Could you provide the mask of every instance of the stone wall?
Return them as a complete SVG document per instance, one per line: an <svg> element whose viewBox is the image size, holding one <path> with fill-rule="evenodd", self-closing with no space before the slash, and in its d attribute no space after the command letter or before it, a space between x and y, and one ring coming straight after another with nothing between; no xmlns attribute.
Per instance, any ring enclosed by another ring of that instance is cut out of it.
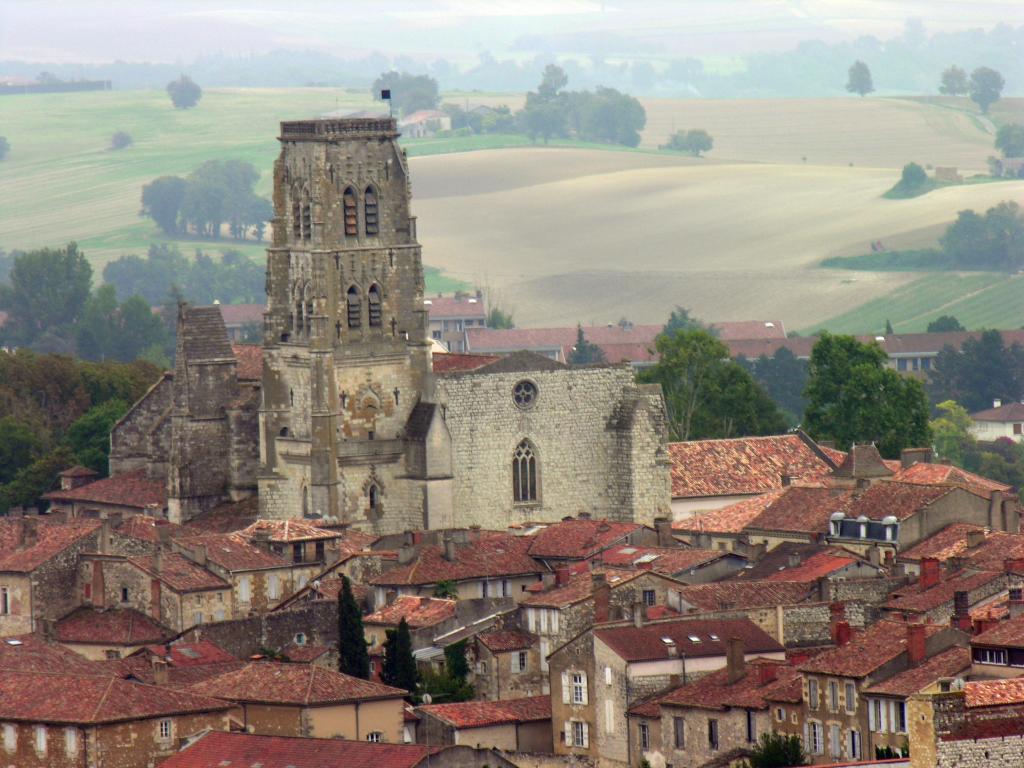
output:
<svg viewBox="0 0 1024 768"><path fill-rule="evenodd" d="M115 476L145 467L150 478L161 478L166 477L170 439L170 420L172 375L166 372L161 379L149 389L123 418L117 422L111 432L111 447L109 459L110 475Z"/></svg>
<svg viewBox="0 0 1024 768"><path fill-rule="evenodd" d="M1018 768L1024 764L1024 739L1020 736L1008 736L997 738L971 740L941 741L937 744L935 768ZM913 744L913 749L917 750L917 745Z"/></svg>
<svg viewBox="0 0 1024 768"><path fill-rule="evenodd" d="M208 639L219 645L236 657L243 658L259 653L261 649L278 649L294 642L295 636L300 633L305 634L307 644L333 646L338 642L337 603L333 600L307 602L294 608L245 618L207 624L193 628L184 634L188 641Z"/></svg>

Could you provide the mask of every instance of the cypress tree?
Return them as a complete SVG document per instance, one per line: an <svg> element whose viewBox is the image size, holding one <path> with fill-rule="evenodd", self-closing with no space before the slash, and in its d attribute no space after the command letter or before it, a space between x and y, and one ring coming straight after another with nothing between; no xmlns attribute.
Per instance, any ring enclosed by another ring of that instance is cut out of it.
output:
<svg viewBox="0 0 1024 768"><path fill-rule="evenodd" d="M338 668L341 673L364 679L369 679L369 657L365 639L361 612L352 592L349 579L342 575L342 587L338 599L338 640L339 655Z"/></svg>
<svg viewBox="0 0 1024 768"><path fill-rule="evenodd" d="M408 624L403 616L396 630L387 630L387 638L384 645L384 658L381 676L381 680L386 684L414 693L416 689L418 680L418 674L412 648L412 640Z"/></svg>

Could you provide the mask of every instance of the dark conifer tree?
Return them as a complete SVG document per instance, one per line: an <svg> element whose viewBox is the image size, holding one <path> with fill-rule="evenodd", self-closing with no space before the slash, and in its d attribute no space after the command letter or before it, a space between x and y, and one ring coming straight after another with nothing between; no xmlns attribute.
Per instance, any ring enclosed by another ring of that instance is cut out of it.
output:
<svg viewBox="0 0 1024 768"><path fill-rule="evenodd" d="M364 679L369 679L369 656L365 639L361 612L352 592L351 585L347 577L342 575L342 586L338 600L338 613L339 655L338 668L341 673Z"/></svg>
<svg viewBox="0 0 1024 768"><path fill-rule="evenodd" d="M386 684L414 693L416 689L418 680L418 674L412 648L412 641L410 631L406 621L403 617L396 630L387 630L387 638L384 644L384 659L381 674L381 680Z"/></svg>

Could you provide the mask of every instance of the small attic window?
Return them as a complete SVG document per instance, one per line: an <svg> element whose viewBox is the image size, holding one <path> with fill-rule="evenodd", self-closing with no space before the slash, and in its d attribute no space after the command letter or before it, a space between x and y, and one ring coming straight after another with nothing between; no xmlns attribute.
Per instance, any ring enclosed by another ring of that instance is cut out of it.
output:
<svg viewBox="0 0 1024 768"><path fill-rule="evenodd" d="M668 645L672 645L674 644L674 640L672 638L668 637L662 637L661 640L664 644Z"/></svg>
<svg viewBox="0 0 1024 768"><path fill-rule="evenodd" d="M20 646L24 644L21 640L13 639L6 639L6 644L13 646Z"/></svg>
<svg viewBox="0 0 1024 768"><path fill-rule="evenodd" d="M702 640L698 637L700 636L693 635L689 635L688 638L690 642L696 643L700 643L701 641Z"/></svg>
<svg viewBox="0 0 1024 768"><path fill-rule="evenodd" d="M713 641L719 641L720 639L718 635L713 633L712 632L709 636L709 638Z"/></svg>

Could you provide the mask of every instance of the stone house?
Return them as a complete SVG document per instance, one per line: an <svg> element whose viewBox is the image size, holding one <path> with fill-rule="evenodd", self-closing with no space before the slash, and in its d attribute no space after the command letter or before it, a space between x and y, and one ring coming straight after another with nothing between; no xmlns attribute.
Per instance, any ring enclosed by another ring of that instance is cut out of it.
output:
<svg viewBox="0 0 1024 768"><path fill-rule="evenodd" d="M153 479L147 476L145 468L140 468L115 476L99 479L84 477L81 468L76 467L66 471L76 474L73 478L67 477L65 472L60 475L61 488L44 494L42 498L48 501L50 514L63 514L68 518L88 516L95 517L105 514L166 516L167 510L167 492L163 479Z"/></svg>
<svg viewBox="0 0 1024 768"><path fill-rule="evenodd" d="M538 582L544 569L527 552L529 541L509 534L476 530L471 531L466 541L458 542L450 536L445 537L441 546L427 545L416 549L406 548L400 549L398 565L369 580L374 590L374 606L386 605L388 592L392 591L399 595L433 595L438 584L451 583L460 600L475 598L510 597L519 602L527 595L527 587Z"/></svg>
<svg viewBox="0 0 1024 768"><path fill-rule="evenodd" d="M729 649L726 668L712 673L700 679L655 695L631 708L629 712L629 765L637 766L645 759L652 764L669 764L686 768L696 768L723 756L751 750L762 734L773 731L773 720L770 699L799 697L800 681L798 672L786 663L756 659L746 664L741 643L737 640Z"/></svg>
<svg viewBox="0 0 1024 768"><path fill-rule="evenodd" d="M551 701L549 696L543 695L497 701L475 701L419 706L415 711L420 718L417 736L418 743L433 745L468 745L480 748L493 748L511 752L552 753Z"/></svg>
<svg viewBox="0 0 1024 768"><path fill-rule="evenodd" d="M81 553L97 550L103 524L97 519L81 519L63 522L56 517L0 517L0 636L20 635L38 630L40 620L55 621L79 605L79 590L75 582Z"/></svg>
<svg viewBox="0 0 1024 768"><path fill-rule="evenodd" d="M465 329L472 327L487 327L487 308L483 292L478 290L475 294L457 293L452 296L437 295L424 299L424 304L428 311L429 321L429 338L439 342L451 353L463 353L467 351L464 335Z"/></svg>
<svg viewBox="0 0 1024 768"><path fill-rule="evenodd" d="M475 636L473 646L473 673L472 680L476 694L479 698L492 701L501 701L549 694L547 661L541 657L537 636L513 630L494 629Z"/></svg>
<svg viewBox="0 0 1024 768"><path fill-rule="evenodd" d="M208 639L194 642L175 641L170 643L148 645L123 658L120 667L129 674L129 679L148 684L174 688L185 688L201 681L240 669L245 664Z"/></svg>
<svg viewBox="0 0 1024 768"><path fill-rule="evenodd" d="M972 679L997 678L1010 678L1019 676L1024 665L1024 617L1021 613L1024 603L1020 598L1020 587L1012 588L1008 619L987 625L971 638L971 664L970 675Z"/></svg>
<svg viewBox="0 0 1024 768"><path fill-rule="evenodd" d="M333 738L402 743L403 737L405 691L368 680L363 680L310 664L255 662L242 668L195 684L188 691L233 702L241 708L243 727L257 734Z"/></svg>
<svg viewBox="0 0 1024 768"><path fill-rule="evenodd" d="M745 660L758 656L784 660L784 648L747 619L674 619L645 622L641 610L630 623L607 624L588 629L553 652L549 658L555 750L557 754L586 756L596 760L621 763L629 762L628 710L637 701L673 684L703 676L725 666L729 639L738 638L744 643Z"/></svg>
<svg viewBox="0 0 1024 768"><path fill-rule="evenodd" d="M96 755L103 755L103 764L120 768L147 768L176 753L183 740L209 730L227 731L234 706L224 701L191 693L135 683L112 676L58 672L26 672L6 670L0 678L0 759L19 768L91 768L96 765Z"/></svg>
<svg viewBox="0 0 1024 768"><path fill-rule="evenodd" d="M117 607L104 610L84 606L72 612L55 623L53 630L54 639L63 646L91 660L120 659L147 645L162 643L172 638L175 633L134 609Z"/></svg>
<svg viewBox="0 0 1024 768"><path fill-rule="evenodd" d="M813 763L834 762L838 759L853 760L872 755L877 743L891 744L907 733L907 717L904 701L892 700L892 710L884 714L885 722L896 724L880 738L872 729L876 719L867 705L866 691L878 683L923 662L930 657L954 645L966 645L966 636L952 628L927 624L907 624L883 619L848 640L848 632L841 632L835 648L812 657L798 666L804 678L803 703L800 714L800 725L806 753Z"/></svg>
<svg viewBox="0 0 1024 768"><path fill-rule="evenodd" d="M618 544L628 545L657 544L657 534L648 527L632 522L619 522L602 519L592 519L589 514L582 514L577 517L566 518L559 522L543 525L530 525L525 534L529 541L528 554L551 570L569 564L594 558L607 549Z"/></svg>
<svg viewBox="0 0 1024 768"><path fill-rule="evenodd" d="M938 561L932 558L925 558L921 564L921 574L917 582L894 591L890 599L881 606L884 614L891 618L914 622L948 622L951 616L957 626L967 632L972 632L972 622L969 614L972 609L994 602L999 596L1005 596L1009 577L1005 572L961 570L945 574L941 574Z"/></svg>
<svg viewBox="0 0 1024 768"><path fill-rule="evenodd" d="M388 632L396 630L404 617L409 628L414 651L432 644L434 638L456 618L456 600L404 595L396 597L394 601L363 617L364 633L371 661L371 672L376 680L383 663L384 647Z"/></svg>
<svg viewBox="0 0 1024 768"><path fill-rule="evenodd" d="M260 519L238 532L239 536L264 549L268 549L274 554L297 565L312 563L322 567L337 561L343 554L350 554L356 541L350 541L346 547L342 548L343 533L318 527L313 521L298 519L270 520ZM358 542L373 541L376 538L357 533Z"/></svg>
<svg viewBox="0 0 1024 768"><path fill-rule="evenodd" d="M110 607L130 607L151 617L157 622L177 632L181 632L194 625L223 620L235 617L231 584L179 553L163 551L158 545L151 554L130 557L97 553L84 555L78 570L83 604L102 609Z"/></svg>
<svg viewBox="0 0 1024 768"><path fill-rule="evenodd" d="M748 563L747 559L739 554L712 549L678 546L664 547L642 546L628 544L614 546L602 552L594 559L608 567L648 570L664 575L686 584L714 582L739 573Z"/></svg>
<svg viewBox="0 0 1024 768"><path fill-rule="evenodd" d="M1017 402L1005 403L998 399L993 401L993 407L971 414L971 432L977 440L988 441L993 441L1003 437L1019 442L1024 440L1024 403Z"/></svg>

